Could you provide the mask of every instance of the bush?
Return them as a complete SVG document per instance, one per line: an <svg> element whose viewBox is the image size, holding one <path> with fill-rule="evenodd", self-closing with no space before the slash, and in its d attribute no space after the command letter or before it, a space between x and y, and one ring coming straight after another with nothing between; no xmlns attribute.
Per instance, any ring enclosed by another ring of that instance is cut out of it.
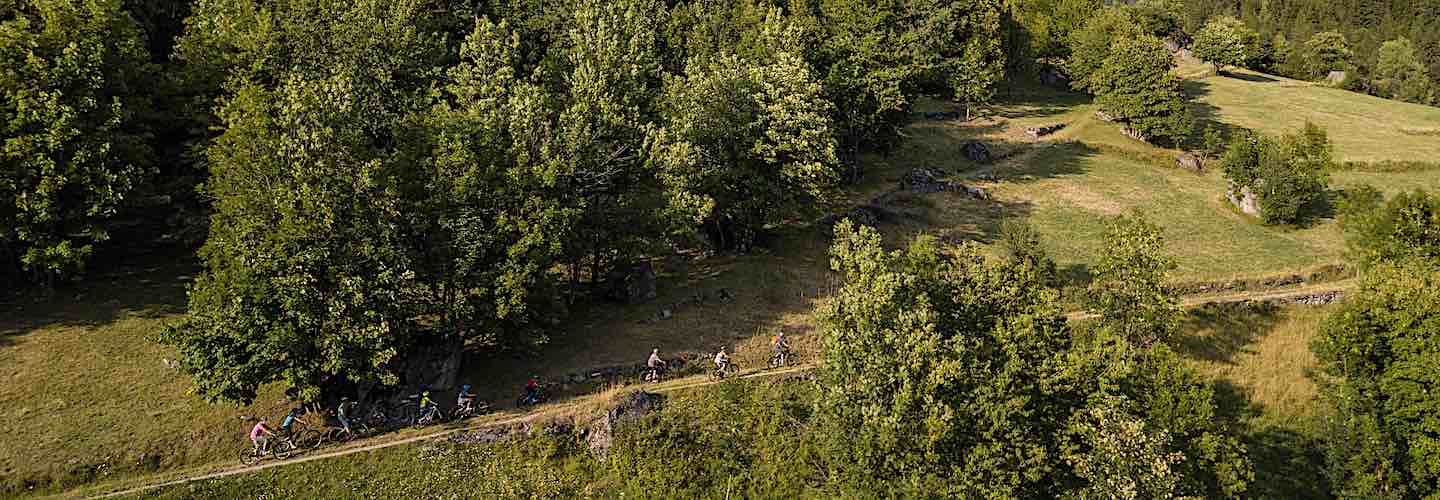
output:
<svg viewBox="0 0 1440 500"><path fill-rule="evenodd" d="M1352 258L1368 267L1385 261L1397 261L1413 257L1440 261L1440 197L1420 191L1398 194L1388 200L1383 199L1381 193L1369 186L1361 186L1348 193L1342 203L1340 220Z"/></svg>
<svg viewBox="0 0 1440 500"><path fill-rule="evenodd" d="M1328 172L1335 168L1332 150L1325 129L1309 123L1302 130L1277 139L1254 133L1247 133L1231 142L1222 162L1232 199L1238 201L1253 195L1258 200L1259 216L1266 224L1298 223L1304 214L1303 209L1322 198L1328 186Z"/></svg>

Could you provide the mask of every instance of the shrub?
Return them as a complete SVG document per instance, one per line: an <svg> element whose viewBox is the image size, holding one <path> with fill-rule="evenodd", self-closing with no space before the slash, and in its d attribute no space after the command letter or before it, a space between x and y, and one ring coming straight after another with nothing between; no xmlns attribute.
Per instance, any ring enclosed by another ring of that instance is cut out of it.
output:
<svg viewBox="0 0 1440 500"><path fill-rule="evenodd" d="M1267 224L1294 223L1300 221L1305 207L1321 199L1328 186L1328 172L1334 168L1333 153L1325 129L1308 123L1301 131L1274 138L1250 132L1231 142L1222 162L1225 175L1229 181L1231 198L1244 205L1243 199L1253 196L1258 200L1259 217Z"/></svg>

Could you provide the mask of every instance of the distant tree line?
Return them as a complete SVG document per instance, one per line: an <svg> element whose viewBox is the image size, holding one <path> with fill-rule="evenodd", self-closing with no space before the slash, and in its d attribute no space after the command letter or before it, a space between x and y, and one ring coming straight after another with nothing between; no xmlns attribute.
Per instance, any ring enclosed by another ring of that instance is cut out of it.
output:
<svg viewBox="0 0 1440 500"><path fill-rule="evenodd" d="M1440 0L1224 0L1185 0L1181 37L1194 38L1198 55L1208 61L1256 69L1299 79L1313 80L1324 78L1332 71L1345 71L1346 78L1341 84L1347 88L1383 97L1421 104L1440 104ZM1238 58L1214 59L1201 52L1202 48L1211 53L1218 32L1237 34L1245 40L1244 54Z"/></svg>

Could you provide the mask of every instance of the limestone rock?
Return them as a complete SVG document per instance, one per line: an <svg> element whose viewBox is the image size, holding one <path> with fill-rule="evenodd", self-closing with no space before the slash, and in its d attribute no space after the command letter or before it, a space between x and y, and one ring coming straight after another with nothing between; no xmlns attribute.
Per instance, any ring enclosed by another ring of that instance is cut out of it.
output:
<svg viewBox="0 0 1440 500"><path fill-rule="evenodd" d="M1113 122L1117 120L1115 117L1106 112L1102 110L1097 110L1095 114L1096 118L1102 121L1107 122Z"/></svg>
<svg viewBox="0 0 1440 500"><path fill-rule="evenodd" d="M1139 141L1148 143L1150 139L1146 135L1130 127L1126 126L1127 127L1122 127L1121 132L1128 137Z"/></svg>
<svg viewBox="0 0 1440 500"><path fill-rule="evenodd" d="M662 395L641 390L637 390L624 395L602 416L589 426L586 433L586 440L588 447L598 458L603 459L608 455L608 451L613 444L615 428L627 421L643 417L659 409L665 399Z"/></svg>
<svg viewBox="0 0 1440 500"><path fill-rule="evenodd" d="M1237 190L1233 184L1227 191L1227 199L1244 213L1252 216L1261 217L1261 210L1258 204L1258 198L1248 186L1241 187Z"/></svg>
<svg viewBox="0 0 1440 500"><path fill-rule="evenodd" d="M1182 153L1176 156L1177 167L1178 166L1183 169L1199 172L1203 171L1203 161L1199 156L1189 153Z"/></svg>
<svg viewBox="0 0 1440 500"><path fill-rule="evenodd" d="M962 145L961 151L964 156L971 161L977 163L989 163L992 159L992 155L988 147L984 143L977 141L968 141Z"/></svg>

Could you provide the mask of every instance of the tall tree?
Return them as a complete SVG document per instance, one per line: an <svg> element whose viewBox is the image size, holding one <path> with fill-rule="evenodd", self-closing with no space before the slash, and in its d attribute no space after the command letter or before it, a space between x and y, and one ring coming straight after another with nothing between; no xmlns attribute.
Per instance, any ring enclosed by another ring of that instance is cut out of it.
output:
<svg viewBox="0 0 1440 500"><path fill-rule="evenodd" d="M1181 311L1177 300L1165 289L1165 278L1175 266L1174 259L1165 252L1162 230L1139 214L1114 218L1107 222L1105 238L1108 251L1103 254L1092 271L1094 278L1089 288L1088 299L1090 310L1098 314L1103 327L1137 347L1146 348L1166 341L1178 330Z"/></svg>
<svg viewBox="0 0 1440 500"><path fill-rule="evenodd" d="M232 71L220 114L225 131L206 149L212 175L205 188L215 201L210 235L200 254L207 268L191 289L189 318L162 334L162 340L180 348L184 367L194 375L198 391L204 398L249 401L260 385L278 381L311 399L335 383L393 383L399 378L392 363L410 348L426 311L414 296L422 286L405 225L409 178L422 170L415 160L414 119L432 106L430 83L441 74L438 63L446 51L439 37L418 31L426 11L421 0L398 2L366 0L352 3L298 2L238 11L278 29L260 30L265 39L232 39L211 33L221 54L270 62L250 47L285 48L293 63L274 67L244 64ZM202 4L197 16L223 16L206 22L247 24L241 19L222 19L234 4Z"/></svg>
<svg viewBox="0 0 1440 500"><path fill-rule="evenodd" d="M576 271L586 262L592 281L598 283L612 266L644 254L653 236L663 231L658 214L663 204L658 178L646 166L643 150L648 130L656 116L655 102L661 86L660 24L666 11L659 0L628 0L620 1L582 0L576 7L574 18L558 56L561 70L548 78L558 104L555 140L547 154L556 161L568 205L579 214L566 238L566 256Z"/></svg>
<svg viewBox="0 0 1440 500"><path fill-rule="evenodd" d="M1440 261L1440 196L1420 191L1398 193L1386 201L1380 192L1369 185L1350 189L1342 204L1340 224L1344 231L1350 258L1368 267L1382 262L1404 260L1408 258L1430 259Z"/></svg>
<svg viewBox="0 0 1440 500"><path fill-rule="evenodd" d="M0 277L21 281L21 276L47 287L81 272L98 245L110 238L110 220L131 201L131 196L151 178L152 158L148 131L141 119L152 105L146 89L153 85L154 72L141 33L117 0L72 1L64 0L27 0L0 4L0 103L0 219Z"/></svg>
<svg viewBox="0 0 1440 500"><path fill-rule="evenodd" d="M1374 70L1374 77L1382 95L1389 98L1410 102L1424 104L1434 103L1436 98L1436 85L1429 75L1427 69L1417 56L1415 47L1409 39L1403 37L1385 42L1379 50L1378 61Z"/></svg>
<svg viewBox="0 0 1440 500"><path fill-rule="evenodd" d="M1440 434L1440 424L1434 417L1440 409L1440 373L1434 369L1440 362L1440 265L1432 260L1410 259L1383 263L1367 271L1360 288L1343 306L1326 320L1313 348L1331 382L1322 388L1323 399L1337 412L1328 433L1329 474L1337 496L1375 498L1426 498L1440 494Z"/></svg>
<svg viewBox="0 0 1440 500"><path fill-rule="evenodd" d="M780 52L771 63L748 62L735 56L721 56L709 63L693 60L685 77L670 80L664 102L666 126L656 137L655 160L671 194L670 208L679 215L682 229L701 228L718 248L748 248L766 225L780 222L781 218L812 204L832 200L841 176L830 124L829 103L823 99L822 87L812 78L802 59Z"/></svg>
<svg viewBox="0 0 1440 500"><path fill-rule="evenodd" d="M1231 17L1222 17L1210 21L1196 35L1191 48L1196 56L1215 65L1218 72L1223 71L1227 66L1240 67L1248 66L1250 62L1258 56L1259 46L1259 34L1246 26L1243 22Z"/></svg>
<svg viewBox="0 0 1440 500"><path fill-rule="evenodd" d="M841 496L924 495L975 497L1062 497L1105 490L1106 485L1165 479L1154 491L1175 495L1236 496L1243 494L1250 479L1249 464L1226 419L1216 414L1213 389L1162 345L1135 351L1114 335L1073 330L1064 322L1057 291L1042 284L1041 270L1022 261L990 262L975 245L943 253L931 238L919 238L900 250L885 252L874 229L837 224L831 264L846 279L843 288L818 311L825 341L817 407L817 430L826 444L832 489ZM1166 458L1157 471L1126 457L1132 452L1112 445L1116 440L1143 441L1154 455ZM1103 419L1126 425L1092 424L1101 410ZM1141 437L1128 430L1141 421Z"/></svg>
<svg viewBox="0 0 1440 500"><path fill-rule="evenodd" d="M1165 140L1177 145L1192 132L1194 121L1179 81L1170 71L1173 58L1160 40L1147 34L1135 38L1115 39L1113 48L1101 65L1090 77L1089 89L1096 95L1096 101L1099 107L1145 138Z"/></svg>
<svg viewBox="0 0 1440 500"><path fill-rule="evenodd" d="M915 32L905 20L903 7L898 0L869 1L859 0L818 0L813 12L804 12L824 33L812 64L825 89L826 98L832 103L841 160L852 167L849 177L854 181L860 174L857 156L863 150L888 148L896 143L911 102L914 79L917 73Z"/></svg>

